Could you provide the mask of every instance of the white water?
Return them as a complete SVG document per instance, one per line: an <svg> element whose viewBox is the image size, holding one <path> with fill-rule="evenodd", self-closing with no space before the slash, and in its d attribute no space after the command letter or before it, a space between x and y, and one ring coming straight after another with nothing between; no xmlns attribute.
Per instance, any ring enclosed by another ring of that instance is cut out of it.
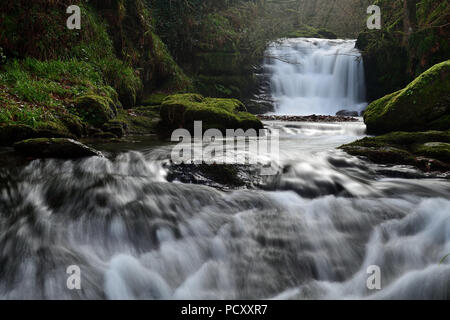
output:
<svg viewBox="0 0 450 320"><path fill-rule="evenodd" d="M365 84L363 63L360 52L355 48L355 40L335 40L298 38L281 40L270 45L266 52L265 68L270 75L272 97L276 105L276 114L289 115L309 115L313 114L334 115L340 110L361 111L367 106L365 99Z"/></svg>
<svg viewBox="0 0 450 320"><path fill-rule="evenodd" d="M450 252L450 185L447 178L424 175L411 168L379 166L348 155L335 148L365 136L364 123L335 123L267 122L267 128L280 130L280 152L276 165L280 172L260 188L224 192L207 186L168 182L166 166L171 153L171 146L132 142L134 151L128 151L129 145L114 144L119 154L73 161L41 160L17 167L0 167L0 299L402 299L450 299L450 257L441 264L440 260ZM329 98L323 87L319 97L295 96L295 86L291 87L292 99L280 94L278 112L291 108L293 113L328 113L340 108L336 101L356 101L354 86L340 98L332 72L328 75L317 73L315 86L321 86L324 80L334 96ZM315 79L314 73L295 73L291 64L280 65L278 77L286 88L297 77L307 85L306 78ZM66 268L77 264L82 270L82 290L68 291ZM381 290L368 290L367 285L367 268L372 264L381 268ZM324 39L319 51L351 49L351 42L337 41L327 45ZM328 65L352 70L352 60L337 62ZM303 40L295 40L299 47L306 46ZM318 54L317 62L329 59ZM290 49L300 58L299 49ZM283 79L283 67L287 79Z"/></svg>
<svg viewBox="0 0 450 320"><path fill-rule="evenodd" d="M450 185L447 180L427 177L409 168L390 168L370 164L335 149L339 145L360 138L364 131L363 123L321 124L270 122L267 126L280 129L280 166L285 169L262 189L223 192L206 186L167 182L163 164L169 157L171 146L140 147L138 152L125 152L109 159L95 157L77 161L35 161L17 170L0 168L0 299L20 298L57 299L387 299L417 298L422 299L450 299L450 258L440 265L439 261L450 252ZM83 291L66 289L66 268L71 265L81 266ZM368 265L378 265L381 269L382 290L367 290ZM386 171L403 176L399 178L391 177Z"/></svg>

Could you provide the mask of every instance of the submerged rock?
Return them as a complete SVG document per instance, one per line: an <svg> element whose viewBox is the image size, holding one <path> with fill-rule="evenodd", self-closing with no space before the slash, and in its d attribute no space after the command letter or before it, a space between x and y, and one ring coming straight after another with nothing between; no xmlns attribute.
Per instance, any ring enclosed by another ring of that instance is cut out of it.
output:
<svg viewBox="0 0 450 320"><path fill-rule="evenodd" d="M61 138L39 138L37 139L30 139L18 142L14 144L14 148L18 153L35 158L64 158L62 159L80 158L94 156L103 156L100 152L93 149L81 143L71 139Z"/></svg>
<svg viewBox="0 0 450 320"><path fill-rule="evenodd" d="M425 72L408 85L406 88L386 96L370 104L364 114L364 119L369 133L380 134L395 131L413 131L436 130L446 130L450 128L450 60L449 60L434 66Z"/></svg>
<svg viewBox="0 0 450 320"><path fill-rule="evenodd" d="M205 98L198 94L178 94L166 97L161 106L160 112L163 126L170 128L185 128L192 131L194 125L194 121L203 121L203 130L212 129L217 129L223 132L227 129L254 129L256 130L263 129L263 125L259 119L253 115L247 112L246 107L237 99Z"/></svg>
<svg viewBox="0 0 450 320"><path fill-rule="evenodd" d="M167 177L168 182L177 181L184 183L206 185L208 186L220 189L252 188L256 186L260 186L264 182L261 175L262 166L258 165L228 164L190 164L178 164L180 165L171 164L168 168L169 173Z"/></svg>

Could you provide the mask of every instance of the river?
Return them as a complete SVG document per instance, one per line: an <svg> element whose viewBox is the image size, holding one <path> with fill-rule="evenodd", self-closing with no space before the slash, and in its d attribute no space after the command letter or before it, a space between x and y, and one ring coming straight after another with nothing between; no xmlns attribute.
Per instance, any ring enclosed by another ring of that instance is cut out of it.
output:
<svg viewBox="0 0 450 320"><path fill-rule="evenodd" d="M50 159L46 160L20 161L6 149L1 151L0 182L0 299L352 299L450 299L450 258L440 265L440 260L450 252L450 184L445 176L422 173L410 167L376 165L346 154L337 148L341 145L365 136L365 126L361 120L347 123L265 122L270 132L279 131L279 154L273 162L275 172L259 185L227 190L203 185L168 182L168 165L173 144L150 137L129 137L122 143L95 145L107 156L67 161ZM81 272L81 290L68 290L68 266L78 266ZM381 289L368 289L367 282L369 265L380 269ZM341 107L340 103L326 106L329 114ZM280 104L281 109L292 110L292 105ZM358 98L350 103L359 108Z"/></svg>

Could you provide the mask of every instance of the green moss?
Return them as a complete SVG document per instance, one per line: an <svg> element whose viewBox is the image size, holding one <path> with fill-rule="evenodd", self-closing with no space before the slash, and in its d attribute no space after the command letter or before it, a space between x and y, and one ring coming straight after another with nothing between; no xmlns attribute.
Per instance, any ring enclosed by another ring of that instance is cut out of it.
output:
<svg viewBox="0 0 450 320"><path fill-rule="evenodd" d="M150 95L149 95L142 100L141 105L144 106L154 106L161 105L163 100L167 97L167 94L161 93L155 93Z"/></svg>
<svg viewBox="0 0 450 320"><path fill-rule="evenodd" d="M72 138L72 139L76 138L76 136L70 132L66 126L59 122L48 121L48 122L41 123L37 128L37 135L38 137L49 138Z"/></svg>
<svg viewBox="0 0 450 320"><path fill-rule="evenodd" d="M415 153L421 155L439 160L448 163L450 163L450 144L448 143L436 142L430 142L419 146L415 149Z"/></svg>
<svg viewBox="0 0 450 320"><path fill-rule="evenodd" d="M450 170L449 162L450 148L450 131L429 131L425 132L395 132L375 137L368 137L343 146L340 148L352 155L366 157L373 162L387 164L402 164L415 166L424 170L432 170L433 168L439 171L445 171ZM434 165L430 167L430 162Z"/></svg>
<svg viewBox="0 0 450 320"><path fill-rule="evenodd" d="M72 111L81 117L85 121L90 124L95 126L99 126L108 121L112 119L116 116L117 110L114 105L113 101L109 98L95 95L87 95L77 98L73 103L74 107Z"/></svg>
<svg viewBox="0 0 450 320"><path fill-rule="evenodd" d="M333 39L337 39L337 35L327 29L321 28L318 29L307 25L302 25L302 26L297 29L297 30L290 32L285 35L285 37L290 38L318 38Z"/></svg>
<svg viewBox="0 0 450 320"><path fill-rule="evenodd" d="M383 133L391 131L412 131L432 129L449 129L447 128L442 128L442 122L439 122L439 127L434 127L442 116L448 120L450 100L450 60L436 65L435 65L417 78L404 89L387 96L370 104L364 115L364 119L369 133Z"/></svg>
<svg viewBox="0 0 450 320"><path fill-rule="evenodd" d="M223 131L227 129L262 129L263 125L255 116L248 113L244 105L239 100L233 99L207 98L197 94L181 94L169 96L165 99L161 107L161 117L164 125L170 128L176 128L183 127L192 130L195 121L202 121L204 130L213 128Z"/></svg>
<svg viewBox="0 0 450 320"><path fill-rule="evenodd" d="M119 110L116 120L124 123L126 128L125 133L130 134L155 134L158 130L158 126L160 121L159 114L153 113L147 115L142 113L137 109L133 109L128 112L125 110Z"/></svg>

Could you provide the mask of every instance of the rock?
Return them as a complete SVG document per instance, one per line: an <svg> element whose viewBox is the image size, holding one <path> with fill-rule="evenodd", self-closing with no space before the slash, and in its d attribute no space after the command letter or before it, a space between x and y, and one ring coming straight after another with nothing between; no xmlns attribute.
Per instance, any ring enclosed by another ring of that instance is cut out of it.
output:
<svg viewBox="0 0 450 320"><path fill-rule="evenodd" d="M419 146L415 149L415 153L430 158L436 159L450 164L450 145L449 143L437 142L428 142L430 143L426 143Z"/></svg>
<svg viewBox="0 0 450 320"><path fill-rule="evenodd" d="M97 127L114 118L117 114L117 109L114 103L110 98L101 96L93 95L86 95L78 98L74 101L74 106L80 117L84 119L88 123L92 125Z"/></svg>
<svg viewBox="0 0 450 320"><path fill-rule="evenodd" d="M18 142L14 144L15 151L23 155L35 158L60 158L64 159L79 158L94 156L103 156L100 152L86 146L81 143L71 139L61 138L38 138L36 139L30 139Z"/></svg>
<svg viewBox="0 0 450 320"><path fill-rule="evenodd" d="M81 121L79 118L72 115L66 115L60 118L61 121L69 131L72 134L79 138L86 134L86 127Z"/></svg>
<svg viewBox="0 0 450 320"><path fill-rule="evenodd" d="M387 164L397 164L414 166L425 171L441 171L445 172L450 171L450 131L429 131L427 132L395 132L376 137L368 137L340 147L340 148L352 155L365 157L376 163Z"/></svg>
<svg viewBox="0 0 450 320"><path fill-rule="evenodd" d="M247 111L251 113L256 115L260 115L275 111L274 110L274 104L268 101L259 101L253 100L246 104L247 110Z"/></svg>
<svg viewBox="0 0 450 320"><path fill-rule="evenodd" d="M210 165L202 163L203 164L184 164L176 165L172 164L168 169L168 173L167 180L171 182L174 181L179 181L183 183L195 184L199 184L221 189L236 189L244 187L251 188L255 186L259 186L264 182L260 174L262 167L257 165L249 166L251 165L225 164L214 164Z"/></svg>
<svg viewBox="0 0 450 320"><path fill-rule="evenodd" d="M104 132L110 133L120 138L124 136L128 126L125 122L120 121L116 120L112 120L104 124L102 128Z"/></svg>
<svg viewBox="0 0 450 320"><path fill-rule="evenodd" d="M0 146L11 146L15 143L23 140L33 138L37 136L37 131L29 126L18 124L7 124L9 125L0 126Z"/></svg>
<svg viewBox="0 0 450 320"><path fill-rule="evenodd" d="M364 114L364 120L367 126L368 133L379 134L395 131L414 131L437 130L447 130L450 126L450 59L448 61L435 65L417 78L405 88L401 90L386 96L370 104Z"/></svg>
<svg viewBox="0 0 450 320"><path fill-rule="evenodd" d="M36 129L37 133L35 137L38 138L63 138L76 139L76 136L70 132L69 131L67 127L61 124L51 121L49 121L42 124Z"/></svg>
<svg viewBox="0 0 450 320"><path fill-rule="evenodd" d="M254 129L256 130L263 129L263 125L260 120L253 115L247 112L245 107L239 100L233 99L205 98L198 94L179 94L166 97L162 104L160 112L163 126L170 128L168 129L183 128L193 131L194 121L203 121L203 130L212 129L217 129L224 132L228 129Z"/></svg>
<svg viewBox="0 0 450 320"><path fill-rule="evenodd" d="M337 116L356 117L360 116L359 115L357 111L341 110L337 112L336 115Z"/></svg>

